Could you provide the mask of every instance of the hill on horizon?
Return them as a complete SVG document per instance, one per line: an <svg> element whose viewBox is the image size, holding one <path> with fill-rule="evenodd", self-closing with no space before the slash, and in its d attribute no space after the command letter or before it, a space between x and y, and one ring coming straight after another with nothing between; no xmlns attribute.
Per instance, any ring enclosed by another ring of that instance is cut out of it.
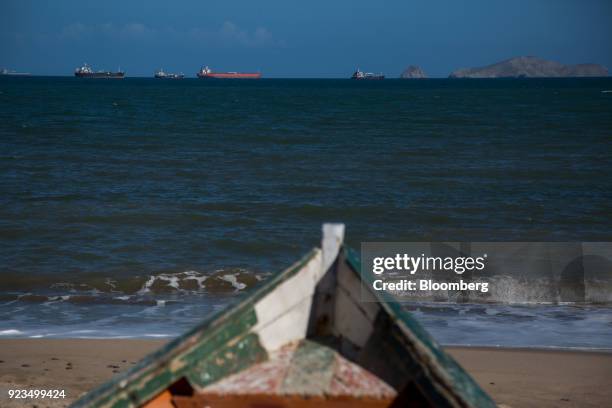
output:
<svg viewBox="0 0 612 408"><path fill-rule="evenodd" d="M608 69L601 65L588 63L584 64L568 65L553 61L533 56L519 56L489 65L481 67L469 68L464 68L453 71L448 78L510 78L525 77L529 78L562 77L603 77L608 76Z"/></svg>

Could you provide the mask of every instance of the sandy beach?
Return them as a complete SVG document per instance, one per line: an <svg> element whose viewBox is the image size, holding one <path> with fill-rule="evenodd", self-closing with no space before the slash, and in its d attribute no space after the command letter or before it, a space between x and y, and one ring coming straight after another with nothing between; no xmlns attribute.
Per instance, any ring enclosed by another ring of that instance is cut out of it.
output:
<svg viewBox="0 0 612 408"><path fill-rule="evenodd" d="M117 373L127 369L144 356L162 345L164 340L104 340L54 339L1 339L0 344L0 407L65 407L85 392L107 380ZM600 407L612 400L612 390L609 386L612 376L612 353L508 349L482 348L449 348L450 352L476 379L498 403L513 407ZM8 389L44 389L65 389L67 398L61 400L9 400Z"/></svg>
<svg viewBox="0 0 612 408"><path fill-rule="evenodd" d="M1 339L0 347L0 407L62 407L67 406L81 395L96 386L100 385L118 372L126 370L141 358L161 346L166 341L148 340L39 339ZM7 393L9 389L64 389L67 398L55 400L10 400Z"/></svg>
<svg viewBox="0 0 612 408"><path fill-rule="evenodd" d="M612 353L542 350L481 348L465 348L449 348L451 354L482 386L494 399L499 404L503 404L513 407L604 407L612 400Z"/></svg>

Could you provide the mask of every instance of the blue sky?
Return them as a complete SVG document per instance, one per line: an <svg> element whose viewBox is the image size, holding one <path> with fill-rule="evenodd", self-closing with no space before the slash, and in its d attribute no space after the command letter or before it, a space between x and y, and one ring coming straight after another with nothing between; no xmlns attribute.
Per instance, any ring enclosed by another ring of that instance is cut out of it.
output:
<svg viewBox="0 0 612 408"><path fill-rule="evenodd" d="M260 70L268 77L346 77L358 66L365 70L381 72L395 78L408 64L420 65L430 76L444 77L457 68L484 65L518 55L535 55L565 63L595 62L612 68L612 0L427 0L417 1L353 0L299 1L235 0L230 2L151 0L146 1L84 0L31 1L0 0L0 66L40 74L71 75L75 67L86 61L98 69L124 69L130 76L149 76L159 67L192 75L203 63L217 70Z"/></svg>

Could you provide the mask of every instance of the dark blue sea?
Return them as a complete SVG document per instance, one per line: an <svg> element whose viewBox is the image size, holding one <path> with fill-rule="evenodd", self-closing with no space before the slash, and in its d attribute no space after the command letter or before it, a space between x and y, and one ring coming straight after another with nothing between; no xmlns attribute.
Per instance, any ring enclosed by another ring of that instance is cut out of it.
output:
<svg viewBox="0 0 612 408"><path fill-rule="evenodd" d="M206 314L219 309L274 272L283 269L319 242L322 222L345 222L348 243L358 249L361 241L612 241L612 79L387 80L379 81L262 79L257 81L156 80L152 79L98 80L35 77L29 78L0 78L0 337L173 337L196 323ZM509 299L491 304L424 303L410 308L443 344L597 348L612 349L612 309L609 304L527 304Z"/></svg>

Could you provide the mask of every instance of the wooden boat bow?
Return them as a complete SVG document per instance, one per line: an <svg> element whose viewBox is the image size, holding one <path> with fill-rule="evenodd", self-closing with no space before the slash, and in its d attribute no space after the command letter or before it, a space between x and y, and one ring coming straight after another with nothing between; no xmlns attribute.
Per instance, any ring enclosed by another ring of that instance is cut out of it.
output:
<svg viewBox="0 0 612 408"><path fill-rule="evenodd" d="M145 407L149 408L192 407L297 407L322 406L347 407L351 406L382 407L495 407L494 402L480 387L401 305L393 301L386 293L370 291L368 274L363 273L357 253L344 245L344 224L324 224L321 247L313 249L293 265L263 282L246 296L208 318L186 333L145 358L130 370L119 375L75 402L72 407Z"/></svg>

